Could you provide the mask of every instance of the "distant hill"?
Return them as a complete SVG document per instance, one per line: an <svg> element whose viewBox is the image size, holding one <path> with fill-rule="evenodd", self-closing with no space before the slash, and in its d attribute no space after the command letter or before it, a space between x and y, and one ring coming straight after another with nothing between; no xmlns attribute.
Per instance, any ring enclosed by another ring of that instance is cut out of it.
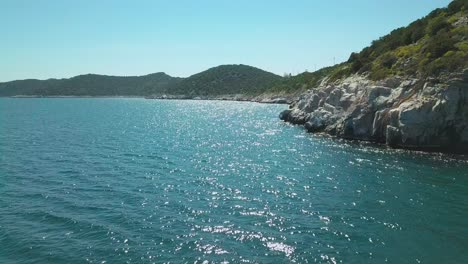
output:
<svg viewBox="0 0 468 264"><path fill-rule="evenodd" d="M224 65L212 68L196 74L184 79L173 86L171 86L167 93L172 94L181 94L193 96L221 95L226 94L260 94L269 88L281 79L281 77L272 73L253 67L245 65Z"/></svg>
<svg viewBox="0 0 468 264"><path fill-rule="evenodd" d="M67 79L31 80L22 80L0 83L0 96L15 96L19 95L32 96L146 96L167 94L172 95L205 96L209 95L232 94L258 94L264 91L281 79L281 77L254 67L243 65L221 65L191 76L187 78L180 78L172 77L164 73L156 73L143 76L132 76L126 77L99 75L93 74L81 75Z"/></svg>
<svg viewBox="0 0 468 264"><path fill-rule="evenodd" d="M127 77L111 76L91 74L81 75L67 79L31 80L22 80L0 83L0 96L30 95L47 96L58 96L60 95L73 96L144 96L150 94L157 93L180 81L182 79L172 77L164 73L155 73L143 76L131 76Z"/></svg>

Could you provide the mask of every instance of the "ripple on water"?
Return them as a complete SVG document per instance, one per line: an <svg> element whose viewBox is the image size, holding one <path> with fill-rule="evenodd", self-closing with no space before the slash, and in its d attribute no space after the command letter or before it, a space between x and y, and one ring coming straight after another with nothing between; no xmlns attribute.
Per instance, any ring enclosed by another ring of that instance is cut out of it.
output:
<svg viewBox="0 0 468 264"><path fill-rule="evenodd" d="M467 162L451 156L388 149L365 143L354 143L305 133L303 129L279 121L276 116L285 106L232 102L186 101L167 101L132 99L4 99L0 100L0 241L0 262L49 263L235 263L380 263L384 262L461 263L466 260L468 196L466 189L468 182Z"/></svg>

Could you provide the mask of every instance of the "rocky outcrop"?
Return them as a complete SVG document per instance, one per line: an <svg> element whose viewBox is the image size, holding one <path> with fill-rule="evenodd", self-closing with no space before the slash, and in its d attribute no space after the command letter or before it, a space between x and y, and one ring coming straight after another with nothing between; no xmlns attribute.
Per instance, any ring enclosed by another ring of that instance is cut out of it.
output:
<svg viewBox="0 0 468 264"><path fill-rule="evenodd" d="M463 72L449 75L443 77L422 79L393 77L382 81L371 81L363 76L353 76L338 82L332 83L323 82L319 87L309 90L290 105L290 109L286 110L279 115L281 119L291 123L304 125L309 132L321 132L348 139L356 139L384 143L392 147L468 153L468 69Z"/></svg>

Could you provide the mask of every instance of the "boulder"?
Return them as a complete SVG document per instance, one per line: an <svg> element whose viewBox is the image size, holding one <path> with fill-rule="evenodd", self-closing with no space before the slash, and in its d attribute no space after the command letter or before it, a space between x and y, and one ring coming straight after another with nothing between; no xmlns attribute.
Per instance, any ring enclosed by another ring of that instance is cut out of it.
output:
<svg viewBox="0 0 468 264"><path fill-rule="evenodd" d="M288 121L289 115L289 114L293 111L289 109L287 110L282 111L279 115L280 120L287 121Z"/></svg>

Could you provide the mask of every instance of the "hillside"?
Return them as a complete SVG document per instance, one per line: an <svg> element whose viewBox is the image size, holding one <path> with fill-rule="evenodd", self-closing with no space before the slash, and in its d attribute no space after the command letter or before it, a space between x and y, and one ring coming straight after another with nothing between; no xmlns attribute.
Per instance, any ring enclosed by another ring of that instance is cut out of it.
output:
<svg viewBox="0 0 468 264"><path fill-rule="evenodd" d="M369 72L371 79L377 80L396 75L418 75L419 77L434 76L463 69L468 66L468 0L455 0L447 8L437 9L424 18L415 21L406 27L397 29L376 41L360 52L351 54L347 64L348 69L343 69L344 73L360 73Z"/></svg>
<svg viewBox="0 0 468 264"><path fill-rule="evenodd" d="M272 87L270 91L280 91L287 90L291 92L301 91L318 86L321 80L326 79L332 82L356 74L367 76L372 80L381 80L393 76L412 76L422 78L430 76L434 77L461 70L468 67L468 0L454 0L447 7L434 10L428 15L411 23L408 26L396 29L377 40L373 41L371 45L356 53L352 53L346 62L322 69L312 73L307 72L291 77Z"/></svg>

